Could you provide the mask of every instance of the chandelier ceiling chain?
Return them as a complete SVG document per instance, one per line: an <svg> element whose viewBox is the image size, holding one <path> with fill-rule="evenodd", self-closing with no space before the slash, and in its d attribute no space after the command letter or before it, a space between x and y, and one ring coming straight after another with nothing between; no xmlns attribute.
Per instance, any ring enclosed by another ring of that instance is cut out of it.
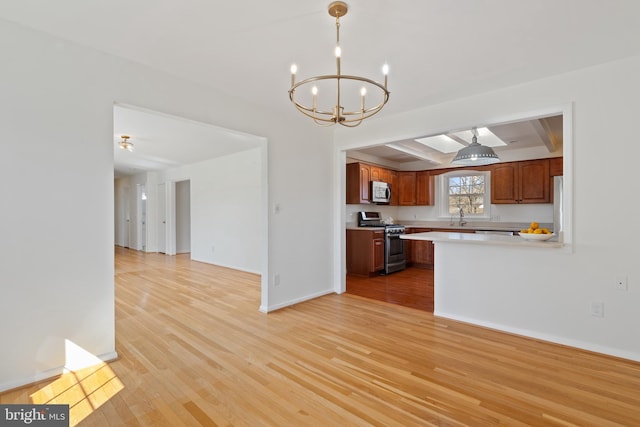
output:
<svg viewBox="0 0 640 427"><path fill-rule="evenodd" d="M297 65L291 65L291 87L289 91L290 100L300 112L313 119L316 124L323 126L338 124L348 127L355 127L361 124L363 120L372 116L381 110L388 101L390 93L387 88L388 64L383 65L384 85L373 80L364 77L349 75L343 75L341 71L340 18L346 15L348 11L347 4L341 1L337 1L329 4L328 13L336 19L336 46L335 50L336 62L336 75L324 75L307 78L296 83ZM314 83L321 81L334 81L336 89L336 102L331 111L318 109L318 88ZM363 84L360 90L360 103L359 108L347 109L342 105L341 85L344 80L359 82ZM367 106L366 101L367 86L380 91L381 101L373 106ZM306 105L296 97L297 91L303 87L311 87L310 91L312 96L311 105Z"/></svg>

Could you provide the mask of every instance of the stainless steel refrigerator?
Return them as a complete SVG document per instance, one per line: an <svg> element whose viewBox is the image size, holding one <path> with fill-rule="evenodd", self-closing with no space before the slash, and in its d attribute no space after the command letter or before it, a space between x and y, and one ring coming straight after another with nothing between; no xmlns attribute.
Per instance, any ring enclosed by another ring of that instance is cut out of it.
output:
<svg viewBox="0 0 640 427"><path fill-rule="evenodd" d="M559 240L562 241L563 227L563 176L555 176L554 178L553 187L554 191L553 198L554 203L553 220L553 232L557 235Z"/></svg>

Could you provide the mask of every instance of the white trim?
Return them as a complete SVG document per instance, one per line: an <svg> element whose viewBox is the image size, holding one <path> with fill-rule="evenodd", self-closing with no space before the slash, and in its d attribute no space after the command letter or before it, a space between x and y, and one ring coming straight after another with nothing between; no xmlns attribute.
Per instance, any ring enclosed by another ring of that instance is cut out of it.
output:
<svg viewBox="0 0 640 427"><path fill-rule="evenodd" d="M437 211L439 219L443 220L450 219L451 215L448 211L449 203L449 193L448 178L454 176L483 175L485 179L484 206L484 213L475 215L473 214L465 214L465 219L482 219L491 220L491 175L490 171L468 170L459 169L450 171L436 176L437 188L439 188L435 201Z"/></svg>
<svg viewBox="0 0 640 427"><path fill-rule="evenodd" d="M37 372L31 376L17 380L7 381L9 382L0 383L0 392L4 392L52 378L70 371L64 366L59 366L45 371ZM116 360L118 357L117 351L105 353L97 356L95 356L103 362L108 362ZM93 364L85 367L94 366Z"/></svg>
<svg viewBox="0 0 640 427"><path fill-rule="evenodd" d="M640 354L621 350L614 348L590 343L579 340L569 339L564 337L542 333L527 329L516 328L501 324L497 324L463 316L458 316L448 313L435 310L434 316L465 323L498 331L505 332L525 337L532 338L552 343L612 356L640 362Z"/></svg>
<svg viewBox="0 0 640 427"><path fill-rule="evenodd" d="M335 293L332 289L319 292L291 300L283 302L279 304L271 306L261 305L260 310L262 312L267 313L298 304L302 302L308 301L316 298Z"/></svg>

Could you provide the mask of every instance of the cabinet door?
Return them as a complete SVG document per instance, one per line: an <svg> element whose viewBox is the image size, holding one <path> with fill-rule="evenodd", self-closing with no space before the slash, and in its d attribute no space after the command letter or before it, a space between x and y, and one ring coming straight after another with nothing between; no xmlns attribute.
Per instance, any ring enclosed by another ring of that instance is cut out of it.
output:
<svg viewBox="0 0 640 427"><path fill-rule="evenodd" d="M370 185L370 166L362 163L351 163L346 165L346 204L366 204L370 203L369 199Z"/></svg>
<svg viewBox="0 0 640 427"><path fill-rule="evenodd" d="M434 178L429 171L420 171L416 173L416 205L420 205L423 206L428 205L430 206L434 205L434 192Z"/></svg>
<svg viewBox="0 0 640 427"><path fill-rule="evenodd" d="M370 183L371 179L370 170L370 166L365 164L360 164L359 170L360 170L359 178L360 184L360 203L370 203Z"/></svg>
<svg viewBox="0 0 640 427"><path fill-rule="evenodd" d="M416 205L416 172L398 172L398 198L399 196L398 204L401 206L412 206Z"/></svg>
<svg viewBox="0 0 640 427"><path fill-rule="evenodd" d="M389 170L389 181L391 192L391 198L390 205L395 206L399 205L399 195L398 176L398 172Z"/></svg>
<svg viewBox="0 0 640 427"><path fill-rule="evenodd" d="M370 166L370 180L373 181L381 181L381 168L374 166Z"/></svg>
<svg viewBox="0 0 640 427"><path fill-rule="evenodd" d="M373 241L372 266L371 273L384 269L384 242L385 244L384 238L374 238Z"/></svg>
<svg viewBox="0 0 640 427"><path fill-rule="evenodd" d="M513 204L518 203L519 196L517 187L518 183L518 167L516 162L507 162L493 165L491 169L491 203L496 204Z"/></svg>
<svg viewBox="0 0 640 427"><path fill-rule="evenodd" d="M410 262L418 266L433 265L433 259L434 255L433 244L431 241L423 241L411 240L411 258L409 258ZM426 228L416 228L411 230L414 233L428 232L433 230Z"/></svg>
<svg viewBox="0 0 640 427"><path fill-rule="evenodd" d="M550 203L550 186L549 163L547 158L542 160L536 160L519 162L519 179L520 195L518 203Z"/></svg>

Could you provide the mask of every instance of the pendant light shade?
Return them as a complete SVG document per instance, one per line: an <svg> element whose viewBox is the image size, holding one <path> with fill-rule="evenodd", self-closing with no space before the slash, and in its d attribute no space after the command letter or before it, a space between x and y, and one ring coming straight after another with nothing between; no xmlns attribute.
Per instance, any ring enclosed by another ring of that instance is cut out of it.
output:
<svg viewBox="0 0 640 427"><path fill-rule="evenodd" d="M457 165L468 166L493 164L501 161L492 148L487 146L482 145L477 142L476 130L474 127L473 134L472 143L468 146L459 150L451 163Z"/></svg>

